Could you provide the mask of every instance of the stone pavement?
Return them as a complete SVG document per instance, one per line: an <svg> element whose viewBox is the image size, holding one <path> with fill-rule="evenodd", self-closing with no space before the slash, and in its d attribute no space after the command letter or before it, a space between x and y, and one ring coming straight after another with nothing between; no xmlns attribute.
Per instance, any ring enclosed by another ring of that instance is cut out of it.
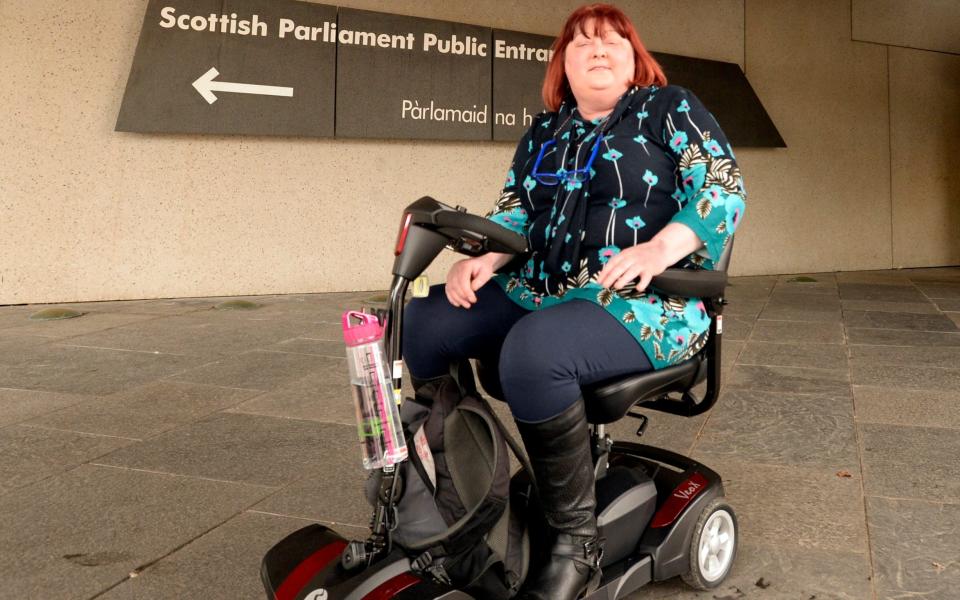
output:
<svg viewBox="0 0 960 600"><path fill-rule="evenodd" d="M189 299L79 304L82 318L44 322L27 320L40 306L0 306L0 599L260 599L259 560L271 543L312 521L321 521L348 535L362 535L370 513L360 494L362 480L338 321L342 309L356 307L376 294L362 293L252 297L262 307L248 311L210 310L223 299ZM715 591L697 594L675 581L643 588L635 598L787 599L960 598L960 268L734 278L725 319L724 392L715 410L694 420L654 413L645 441L690 454L722 473L740 520L743 543L731 579ZM631 439L636 425L628 420L611 428L615 437Z"/></svg>

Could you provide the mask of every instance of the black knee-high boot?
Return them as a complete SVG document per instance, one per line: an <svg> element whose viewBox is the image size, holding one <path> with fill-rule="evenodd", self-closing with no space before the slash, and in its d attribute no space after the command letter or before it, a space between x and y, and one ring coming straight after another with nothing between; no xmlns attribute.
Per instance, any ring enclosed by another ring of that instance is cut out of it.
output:
<svg viewBox="0 0 960 600"><path fill-rule="evenodd" d="M551 551L550 562L525 585L520 598L528 600L575 600L587 590L591 591L599 581L599 567L600 551L595 511L595 481L588 428L583 401L579 400L562 413L544 422L532 423L516 422L531 462L547 524L558 533Z"/></svg>

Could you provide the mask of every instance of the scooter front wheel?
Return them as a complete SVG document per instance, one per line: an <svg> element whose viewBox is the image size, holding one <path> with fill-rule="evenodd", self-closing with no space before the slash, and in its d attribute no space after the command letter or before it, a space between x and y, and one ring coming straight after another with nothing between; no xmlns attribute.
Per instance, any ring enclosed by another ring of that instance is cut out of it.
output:
<svg viewBox="0 0 960 600"><path fill-rule="evenodd" d="M702 509L693 533L689 549L690 571L681 577L691 587L700 590L707 590L715 588L721 584L730 572L736 555L739 538L738 525L734 510L723 497L713 500Z"/></svg>

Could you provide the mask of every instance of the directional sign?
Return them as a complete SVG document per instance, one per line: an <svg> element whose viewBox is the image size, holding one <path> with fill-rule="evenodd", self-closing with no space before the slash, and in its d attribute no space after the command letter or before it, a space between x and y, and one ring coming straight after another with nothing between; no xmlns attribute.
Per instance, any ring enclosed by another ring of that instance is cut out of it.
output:
<svg viewBox="0 0 960 600"><path fill-rule="evenodd" d="M348 137L481 140L491 140L491 81L490 54L491 29L482 27L420 18L341 8L338 21L337 90L336 135Z"/></svg>
<svg viewBox="0 0 960 600"><path fill-rule="evenodd" d="M337 7L294 0L150 0L116 127L117 131L214 133L450 140L518 140L542 107L540 93L553 37L436 20ZM783 147L783 141L738 64L655 53L671 82L691 89L711 109L734 146Z"/></svg>
<svg viewBox="0 0 960 600"><path fill-rule="evenodd" d="M139 43L116 127L117 131L225 133L283 135L332 136L334 132L335 68L336 40L323 41L322 31L336 28L337 7L292 0L149 0Z"/></svg>

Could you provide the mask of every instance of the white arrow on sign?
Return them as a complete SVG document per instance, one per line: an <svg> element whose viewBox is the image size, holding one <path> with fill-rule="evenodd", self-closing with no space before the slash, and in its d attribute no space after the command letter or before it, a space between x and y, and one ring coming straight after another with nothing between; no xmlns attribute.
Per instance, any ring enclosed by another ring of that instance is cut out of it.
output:
<svg viewBox="0 0 960 600"><path fill-rule="evenodd" d="M213 80L220 74L216 68L211 69L191 84L210 105L218 100L213 91L240 93L262 95L289 97L293 96L294 88L290 87L271 86L237 83Z"/></svg>

